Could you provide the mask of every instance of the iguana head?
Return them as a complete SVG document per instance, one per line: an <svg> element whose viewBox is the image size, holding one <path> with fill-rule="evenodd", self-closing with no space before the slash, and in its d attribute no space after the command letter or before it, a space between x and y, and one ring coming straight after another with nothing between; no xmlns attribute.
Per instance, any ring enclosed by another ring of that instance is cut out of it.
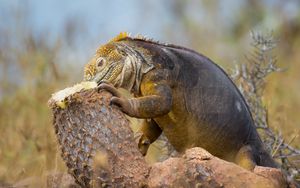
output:
<svg viewBox="0 0 300 188"><path fill-rule="evenodd" d="M84 72L84 81L94 81L98 83L98 84L102 81L106 81L111 83L117 87L122 87L129 90L133 89L138 89L141 79L142 75L152 69L153 65L146 61L141 52L137 52L137 48L133 45L128 43L125 39L129 38L126 33L122 33L116 37L106 44L99 47L94 56L85 67Z"/></svg>
<svg viewBox="0 0 300 188"><path fill-rule="evenodd" d="M126 54L120 50L116 44L112 43L108 43L108 44L102 46L97 50L95 55L94 56L85 67L84 72L84 80L87 81L94 81L98 83L103 80L110 82L112 82L119 76L122 71L124 65L125 57L126 59Z"/></svg>

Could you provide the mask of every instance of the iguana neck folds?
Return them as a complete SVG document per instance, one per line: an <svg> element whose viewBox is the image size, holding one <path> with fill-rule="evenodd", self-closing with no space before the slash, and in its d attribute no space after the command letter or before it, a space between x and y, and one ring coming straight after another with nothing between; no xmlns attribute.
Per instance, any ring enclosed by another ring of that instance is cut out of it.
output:
<svg viewBox="0 0 300 188"><path fill-rule="evenodd" d="M142 52L139 52L122 42L121 46L122 45L127 55L126 59L125 59L122 71L115 83L114 82L115 87L120 87L133 92L134 93L138 93L140 88L140 85L143 74L147 73L148 72L155 67L150 63L146 61Z"/></svg>

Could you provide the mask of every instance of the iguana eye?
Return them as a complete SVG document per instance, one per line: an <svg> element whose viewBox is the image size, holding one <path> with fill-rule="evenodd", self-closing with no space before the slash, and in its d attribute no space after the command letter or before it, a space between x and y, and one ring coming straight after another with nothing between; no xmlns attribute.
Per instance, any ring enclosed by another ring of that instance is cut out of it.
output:
<svg viewBox="0 0 300 188"><path fill-rule="evenodd" d="M100 67L104 64L105 60L105 59L100 57L100 58L97 59L96 62L97 67Z"/></svg>

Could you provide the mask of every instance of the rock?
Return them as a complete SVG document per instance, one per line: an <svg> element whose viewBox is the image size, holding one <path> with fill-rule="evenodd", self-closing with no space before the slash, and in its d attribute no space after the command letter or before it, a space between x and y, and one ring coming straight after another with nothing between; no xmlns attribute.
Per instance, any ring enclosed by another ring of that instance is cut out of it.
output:
<svg viewBox="0 0 300 188"><path fill-rule="evenodd" d="M148 166L137 147L133 137L133 133L125 116L117 107L110 105L111 93L104 91L98 92L97 89L81 90L79 91L74 89L84 87L79 84L72 88L66 89L71 95L64 96L64 92L59 92L60 96L49 99L49 104L53 111L53 123L58 142L61 149L61 155L67 166L69 172L75 179L78 184L84 187L116 186L137 187L144 185L145 177L148 172ZM55 99L59 97L59 102Z"/></svg>
<svg viewBox="0 0 300 188"><path fill-rule="evenodd" d="M280 170L266 167L256 167L253 172L246 170L235 164L220 159L212 155L202 148L193 148L188 150L180 157L174 157L150 166L146 163L143 157L140 153L135 142L129 123L124 114L116 107L109 104L111 94L105 91L98 92L96 88L83 91L77 91L64 98L60 97L59 102L51 99L49 103L53 111L53 123L58 141L61 147L62 157L65 161L71 175L75 178L76 182L83 187L148 187L152 188L161 187L226 187L230 188L234 187L253 188L262 187L271 188L288 187L287 182Z"/></svg>
<svg viewBox="0 0 300 188"><path fill-rule="evenodd" d="M246 170L235 164L220 159L211 155L205 150L201 148L193 148L188 150L187 150L183 156L179 158L171 158L163 162L154 164L151 169L148 181L149 187L208 187L221 187L230 188L234 187L253 188L261 187L268 188L276 188L289 187L281 171L278 169L257 166L254 172Z"/></svg>

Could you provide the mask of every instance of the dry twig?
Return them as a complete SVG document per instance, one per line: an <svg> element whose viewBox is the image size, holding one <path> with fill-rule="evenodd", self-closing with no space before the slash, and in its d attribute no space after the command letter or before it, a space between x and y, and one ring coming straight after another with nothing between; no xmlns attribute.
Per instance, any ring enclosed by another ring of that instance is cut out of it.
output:
<svg viewBox="0 0 300 188"><path fill-rule="evenodd" d="M275 39L272 32L266 34L251 32L253 50L251 54L246 56L247 62L239 66L236 66L232 72L231 77L238 87L245 98L252 114L256 126L267 148L275 159L279 160L282 169L287 172L290 179L294 179L296 180L300 178L300 169L294 164L298 161L291 162L291 157L300 157L300 150L293 147L289 144L299 135L295 135L289 142L286 142L280 133L276 133L269 125L267 108L263 104L262 98L265 85L265 80L271 73L283 71L276 64L277 60L273 53L273 51L277 44L278 40Z"/></svg>

